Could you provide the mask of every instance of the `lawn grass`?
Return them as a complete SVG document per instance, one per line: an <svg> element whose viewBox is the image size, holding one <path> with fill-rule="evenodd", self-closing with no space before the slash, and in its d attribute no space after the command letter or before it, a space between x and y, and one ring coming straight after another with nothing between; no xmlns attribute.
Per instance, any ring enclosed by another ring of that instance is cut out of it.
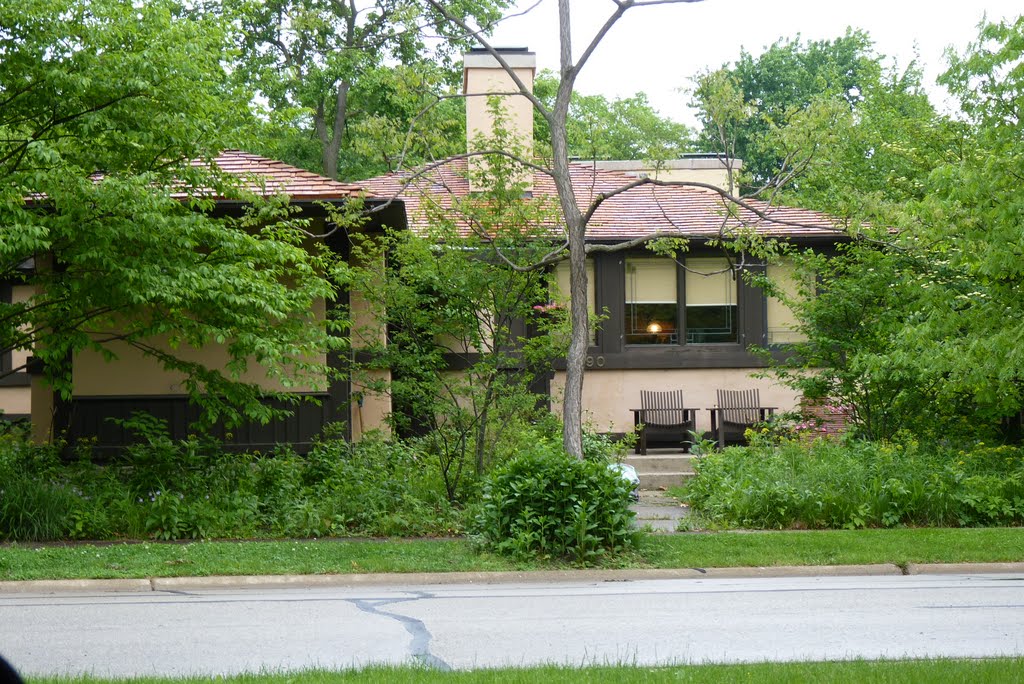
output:
<svg viewBox="0 0 1024 684"><path fill-rule="evenodd" d="M651 567L734 567L808 565L844 565L890 563L902 566L911 563L1024 562L1024 528L907 528L890 529L811 531L722 532L649 537L642 547L644 558Z"/></svg>
<svg viewBox="0 0 1024 684"><path fill-rule="evenodd" d="M707 684L746 682L769 684L811 683L826 682L858 684L907 682L992 684L1017 681L1024 675L1024 658L1003 658L999 659L961 660L857 661L797 663L769 663L726 665L695 665L664 667L611 666L576 668L550 666L546 667L444 672L413 667L372 667L361 670L336 672L316 671L282 674L253 674L215 678L220 684L328 684L336 682L359 684L424 684L436 682L459 684L491 683L496 684L544 684L548 682L687 682ZM107 679L86 677L34 678L26 680L31 684L89 684L138 682L148 684L197 684L215 679L204 677L173 679L163 678Z"/></svg>
<svg viewBox="0 0 1024 684"><path fill-rule="evenodd" d="M468 540L417 540L323 540L244 542L144 543L97 545L42 545L14 544L0 547L0 580L89 579L237 575L322 574L535 570L570 568L570 564L518 562L479 552ZM695 568L797 565L826 565L991 562L1024 562L1024 528L945 529L925 528L845 531L729 532L645 536L638 551L605 567L660 568Z"/></svg>

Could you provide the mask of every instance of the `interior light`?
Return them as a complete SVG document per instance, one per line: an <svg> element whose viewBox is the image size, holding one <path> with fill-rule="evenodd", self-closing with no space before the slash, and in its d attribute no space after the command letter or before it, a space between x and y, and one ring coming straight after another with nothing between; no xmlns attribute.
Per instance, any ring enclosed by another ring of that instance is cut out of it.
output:
<svg viewBox="0 0 1024 684"><path fill-rule="evenodd" d="M652 322L646 328L648 333L656 334L661 332L662 328L660 324L656 322Z"/></svg>

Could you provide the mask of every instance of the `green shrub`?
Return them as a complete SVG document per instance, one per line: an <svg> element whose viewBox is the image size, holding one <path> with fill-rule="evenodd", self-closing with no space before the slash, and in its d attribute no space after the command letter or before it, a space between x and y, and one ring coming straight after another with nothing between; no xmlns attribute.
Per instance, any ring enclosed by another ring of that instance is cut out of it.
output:
<svg viewBox="0 0 1024 684"><path fill-rule="evenodd" d="M629 485L608 467L604 459L580 460L566 455L549 441L539 441L528 451L496 470L485 483L480 511L475 521L475 531L486 547L503 554L521 558L569 558L582 565L590 564L603 557L616 554L632 548L636 541L629 495Z"/></svg>
<svg viewBox="0 0 1024 684"><path fill-rule="evenodd" d="M355 445L339 440L324 440L303 457L285 447L268 454L231 453L203 438L171 440L160 424L144 418L129 421L140 440L107 464L95 464L85 448L77 461L62 462L57 448L33 446L23 436L0 435L0 539L19 540L150 538L165 540L203 538L438 535L462 531L463 512L449 504L443 484L431 463L410 446L374 435Z"/></svg>
<svg viewBox="0 0 1024 684"><path fill-rule="evenodd" d="M701 457L694 467L698 475L687 484L686 495L693 510L707 520L726 527L771 528L847 528L913 526L974 526L1019 525L1024 523L1024 453L1019 448L978 445L968 451L955 451L940 447L924 447L912 441L897 443L822 440L810 444L795 442L728 449Z"/></svg>

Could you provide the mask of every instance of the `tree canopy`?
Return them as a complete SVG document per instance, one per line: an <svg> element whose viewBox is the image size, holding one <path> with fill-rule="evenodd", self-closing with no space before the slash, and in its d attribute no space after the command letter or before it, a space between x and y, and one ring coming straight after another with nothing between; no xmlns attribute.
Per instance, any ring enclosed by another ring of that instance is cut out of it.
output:
<svg viewBox="0 0 1024 684"><path fill-rule="evenodd" d="M718 71L740 95L749 115L741 118L730 131L730 140L723 140L721 130L706 105L698 106L702 111L702 128L697 139L698 147L705 150L731 153L734 157L743 160L750 187L755 188L777 177L783 158L767 138L773 127L783 125L796 113L806 108L821 96L838 97L852 112L863 102L866 89L877 83L881 74L880 57L875 54L872 41L865 31L850 30L837 39L805 42L799 38L777 40L757 57L744 50L733 64L726 64ZM697 95L701 101L701 81L707 81L708 75L698 78Z"/></svg>
<svg viewBox="0 0 1024 684"><path fill-rule="evenodd" d="M417 0L375 0L371 2L308 0L222 0L222 11L240 24L240 53L235 73L267 100L269 125L263 129L282 158L333 178L361 178L394 169L396 156L405 149L412 160L450 154L453 134L463 130L460 117L445 116L448 107L428 111L422 121L416 116L436 100L436 94L460 83L460 72L452 68L451 55L470 45L466 36L441 19L430 3ZM498 19L509 0L473 0L446 5L453 15L485 25ZM362 137L384 138L383 156ZM415 119L417 135L406 139L406 133Z"/></svg>
<svg viewBox="0 0 1024 684"><path fill-rule="evenodd" d="M816 394L837 396L850 404L867 435L890 438L899 430L944 439L982 434L1024 409L1024 359L1019 341L1024 335L1024 311L1019 294L1024 278L1020 170L1024 157L1020 104L1024 99L1024 17L1012 23L982 24L977 41L962 54L949 53L950 66L941 80L961 102L958 121L939 116L903 79L867 89L857 114L810 172L807 198L861 220L854 236L867 236L824 264L817 257L818 292L799 303L809 341L801 348L804 366L823 369L813 377L795 378L796 384Z"/></svg>
<svg viewBox="0 0 1024 684"><path fill-rule="evenodd" d="M224 66L233 37L230 25L214 16L189 16L174 0L155 0L141 7L115 0L30 0L2 5L0 20L5 34L0 57L0 280L31 286L32 296L26 301L0 303L0 349L27 348L44 363L48 381L66 397L72 393L70 358L89 348L110 358L130 347L184 376L183 386L215 416L231 422L243 414L266 419L260 388L240 381L246 370L258 363L285 385L323 376L322 352L337 344L314 314L316 301L333 296L328 257L304 246L303 223L278 202L259 203L209 164L217 153L237 142L250 96L232 85ZM228 357L227 367L209 368L181 353L185 348L222 344ZM253 214L216 219L210 197L213 193L252 202Z"/></svg>
<svg viewBox="0 0 1024 684"><path fill-rule="evenodd" d="M566 122L571 156L587 159L610 160L660 160L675 159L692 150L693 132L685 125L663 116L654 109L644 93L637 93L628 98L610 100L603 95L584 95L574 91L570 104L569 116ZM558 86L557 76L550 71L540 72L534 83L534 91L538 98L548 106L552 106ZM550 147L550 131L548 123L541 115L535 114L534 132L538 151Z"/></svg>

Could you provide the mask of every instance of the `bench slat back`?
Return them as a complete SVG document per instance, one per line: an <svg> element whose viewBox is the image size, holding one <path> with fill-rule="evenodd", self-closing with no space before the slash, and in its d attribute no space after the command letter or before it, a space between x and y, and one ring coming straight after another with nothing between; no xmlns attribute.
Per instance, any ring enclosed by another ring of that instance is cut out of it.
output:
<svg viewBox="0 0 1024 684"><path fill-rule="evenodd" d="M643 408L642 421L647 425L674 426L686 424L683 399L683 394L681 390L660 391L653 391L641 390L641 408Z"/></svg>
<svg viewBox="0 0 1024 684"><path fill-rule="evenodd" d="M718 405L721 410L721 418L724 422L747 425L751 425L760 421L760 407L759 392L756 388L748 390L717 390Z"/></svg>

